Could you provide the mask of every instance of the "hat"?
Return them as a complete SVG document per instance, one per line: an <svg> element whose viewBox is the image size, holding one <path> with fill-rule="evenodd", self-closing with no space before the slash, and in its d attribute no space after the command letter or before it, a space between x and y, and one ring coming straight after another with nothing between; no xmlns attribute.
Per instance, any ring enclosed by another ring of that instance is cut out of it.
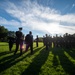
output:
<svg viewBox="0 0 75 75"><path fill-rule="evenodd" d="M20 30L22 30L22 27L19 27Z"/></svg>

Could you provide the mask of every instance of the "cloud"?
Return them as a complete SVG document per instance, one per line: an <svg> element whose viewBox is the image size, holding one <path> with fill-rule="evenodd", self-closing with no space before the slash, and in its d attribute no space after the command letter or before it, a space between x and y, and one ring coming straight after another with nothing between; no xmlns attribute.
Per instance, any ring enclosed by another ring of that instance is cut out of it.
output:
<svg viewBox="0 0 75 75"><path fill-rule="evenodd" d="M20 22L18 22L14 20L6 20L5 18L1 17L0 18L0 25L5 25L14 26L18 27L16 26L20 26Z"/></svg>
<svg viewBox="0 0 75 75"><path fill-rule="evenodd" d="M72 7L75 7L75 4L73 4Z"/></svg>
<svg viewBox="0 0 75 75"><path fill-rule="evenodd" d="M7 6L9 7L4 7L4 10L8 13L13 17L18 19L20 22L20 23L14 20L9 21L9 22L6 20L2 18L2 21L3 19L5 24L11 24L12 22L12 25L18 25L22 26L26 28L26 27L32 30L35 30L40 31L45 33L58 34L63 34L67 32L70 33L74 33L75 29L75 14L69 14L61 15L61 12L56 10L49 7L45 7L41 5L40 5L36 2L31 2L31 0L23 0L21 1L17 4L16 4L12 2L6 2L6 6Z"/></svg>
<svg viewBox="0 0 75 75"><path fill-rule="evenodd" d="M70 8L70 12L71 11L74 9L75 5L74 2Z"/></svg>

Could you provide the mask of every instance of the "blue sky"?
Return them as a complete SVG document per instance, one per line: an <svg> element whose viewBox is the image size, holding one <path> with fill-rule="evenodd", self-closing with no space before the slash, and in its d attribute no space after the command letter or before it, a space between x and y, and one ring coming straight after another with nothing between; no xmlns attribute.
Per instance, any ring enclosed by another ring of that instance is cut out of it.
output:
<svg viewBox="0 0 75 75"><path fill-rule="evenodd" d="M57 34L61 35L65 33L69 33L71 34L75 33L75 0L0 0L0 25L4 26L9 30L13 31L17 31L19 27L23 27L23 32L25 35L30 31L32 31L35 38L36 35L42 36L47 33L48 34L52 35L52 36L56 34Z"/></svg>

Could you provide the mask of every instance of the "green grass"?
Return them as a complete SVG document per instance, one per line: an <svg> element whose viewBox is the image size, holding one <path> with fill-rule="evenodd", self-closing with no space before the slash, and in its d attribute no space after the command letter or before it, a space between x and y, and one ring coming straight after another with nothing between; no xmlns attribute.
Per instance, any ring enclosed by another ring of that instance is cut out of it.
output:
<svg viewBox="0 0 75 75"><path fill-rule="evenodd" d="M34 54L32 55L30 55L30 48L25 54L23 50L23 55L21 56L19 56L20 51L18 51L16 55L12 55L14 54L15 46L14 44L13 48L11 52L9 50L8 43L0 43L0 75L75 75L75 49L71 49L59 48L49 48L49 50L45 50L45 46L44 48L43 43L39 43L39 47L36 47L36 45L34 42Z"/></svg>

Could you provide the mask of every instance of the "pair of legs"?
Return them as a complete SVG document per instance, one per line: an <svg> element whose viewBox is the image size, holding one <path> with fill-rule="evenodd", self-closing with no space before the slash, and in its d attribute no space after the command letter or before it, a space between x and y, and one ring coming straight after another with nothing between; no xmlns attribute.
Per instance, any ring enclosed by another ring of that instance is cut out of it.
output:
<svg viewBox="0 0 75 75"><path fill-rule="evenodd" d="M9 42L9 48L10 52L13 46L13 42Z"/></svg>
<svg viewBox="0 0 75 75"><path fill-rule="evenodd" d="M14 53L15 55L19 48L19 44L20 46L20 55L22 55L22 50L23 42L22 44L20 39L17 39L16 42L16 48Z"/></svg>
<svg viewBox="0 0 75 75"><path fill-rule="evenodd" d="M20 43L20 49L22 52L23 48L23 40L21 40Z"/></svg>
<svg viewBox="0 0 75 75"><path fill-rule="evenodd" d="M38 41L36 41L36 47L38 47Z"/></svg>
<svg viewBox="0 0 75 75"><path fill-rule="evenodd" d="M26 46L25 52L27 52L29 47L30 47L31 53L32 55L33 53L33 43L27 43Z"/></svg>

